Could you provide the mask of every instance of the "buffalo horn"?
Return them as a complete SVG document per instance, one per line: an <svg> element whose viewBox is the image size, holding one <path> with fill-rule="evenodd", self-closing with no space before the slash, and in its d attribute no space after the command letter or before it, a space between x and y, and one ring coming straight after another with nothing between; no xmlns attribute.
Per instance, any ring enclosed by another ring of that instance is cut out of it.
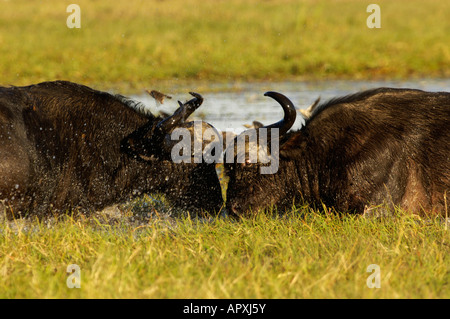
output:
<svg viewBox="0 0 450 319"><path fill-rule="evenodd" d="M269 91L264 94L264 96L268 96L274 99L280 104L284 111L284 118L281 120L273 124L265 126L264 128L279 128L279 135L280 137L286 133L290 129L294 123L296 118L296 111L293 103L285 96L277 92Z"/></svg>

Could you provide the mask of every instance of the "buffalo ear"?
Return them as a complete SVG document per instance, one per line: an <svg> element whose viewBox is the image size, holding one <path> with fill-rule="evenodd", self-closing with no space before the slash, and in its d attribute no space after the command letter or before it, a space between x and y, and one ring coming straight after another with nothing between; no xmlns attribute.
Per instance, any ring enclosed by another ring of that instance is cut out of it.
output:
<svg viewBox="0 0 450 319"><path fill-rule="evenodd" d="M305 155L304 154L307 147L306 141L305 141L301 132L299 132L292 136L280 146L279 150L280 158L281 159L287 160L293 158L300 158Z"/></svg>
<svg viewBox="0 0 450 319"><path fill-rule="evenodd" d="M142 159L147 160L150 158L152 151L151 152L152 145L151 140L143 137L138 134L139 129L128 136L123 139L120 144L120 148L121 152L133 157L136 159Z"/></svg>
<svg viewBox="0 0 450 319"><path fill-rule="evenodd" d="M287 161L294 158L300 158L303 156L303 152L301 148L281 148L279 151L280 156L280 160L283 160Z"/></svg>
<svg viewBox="0 0 450 319"><path fill-rule="evenodd" d="M286 150L284 149L280 149L279 151L279 155L280 159L285 159L287 154Z"/></svg>
<svg viewBox="0 0 450 319"><path fill-rule="evenodd" d="M280 160L285 160L289 157L290 151L293 151L286 148L281 147L279 151L279 154Z"/></svg>

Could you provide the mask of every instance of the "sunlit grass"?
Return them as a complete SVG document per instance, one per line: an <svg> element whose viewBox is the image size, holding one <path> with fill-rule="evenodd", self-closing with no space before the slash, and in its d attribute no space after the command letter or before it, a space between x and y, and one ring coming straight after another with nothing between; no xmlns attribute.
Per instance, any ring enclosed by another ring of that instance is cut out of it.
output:
<svg viewBox="0 0 450 319"><path fill-rule="evenodd" d="M349 78L354 79L426 77L444 77L450 75L450 2L434 0L425 3L417 1L380 1L382 29L369 29L366 25L368 3L355 0L341 1L303 1L291 0L279 1L239 0L218 1L182 0L160 1L77 1L81 9L81 29L69 29L66 25L67 14L66 7L74 1L40 1L17 0L1 2L0 10L0 64L2 68L1 85L23 85L46 80L64 79L87 84L106 89L139 90L152 85L167 86L202 81L282 80L295 79Z"/></svg>
<svg viewBox="0 0 450 319"><path fill-rule="evenodd" d="M397 216L379 219L368 219L355 216L337 216L318 213L305 208L298 208L280 217L265 213L238 221L224 217L203 219L181 215L170 218L154 217L138 226L126 218L110 223L101 222L98 218L85 219L65 217L49 226L42 222L33 222L25 229L7 224L0 225L0 298L449 298L450 261L449 234L442 219L422 219L399 212ZM81 289L69 289L66 284L67 276L66 269L69 264L78 264L81 271ZM381 288L368 288L366 281L370 274L366 268L373 263L380 267Z"/></svg>

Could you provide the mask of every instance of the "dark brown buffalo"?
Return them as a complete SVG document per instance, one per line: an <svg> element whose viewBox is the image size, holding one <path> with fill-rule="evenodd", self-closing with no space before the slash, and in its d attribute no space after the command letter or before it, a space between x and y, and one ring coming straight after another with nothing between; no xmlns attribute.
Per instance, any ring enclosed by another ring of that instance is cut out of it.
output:
<svg viewBox="0 0 450 319"><path fill-rule="evenodd" d="M390 210L395 207L419 214L444 214L450 195L450 93L444 92L433 93L410 89L379 88L331 100L316 107L302 128L295 132L286 133L295 119L295 108L291 101L280 93L270 92L265 94L276 99L285 110L285 119L268 127L280 129L279 150L279 158L279 167L275 174L260 174L261 163L225 163L225 170L229 178L227 194L227 208L233 214L240 215L271 206L283 210L294 204L307 203L318 208L334 208L337 212L362 213L378 205Z"/></svg>
<svg viewBox="0 0 450 319"><path fill-rule="evenodd" d="M219 210L222 204L221 188L213 164L176 164L171 161L170 148L166 146L170 132L177 127L190 126L185 120L202 102L201 96L192 92L194 98L184 104L168 119L158 118L145 111L142 104L120 96L94 90L85 86L63 81L57 81L22 87L0 87L0 214L4 211L10 216L64 212L74 209L84 212L102 209L110 205L126 201L134 194L154 192L164 193L170 202L177 206L190 210L215 212Z"/></svg>

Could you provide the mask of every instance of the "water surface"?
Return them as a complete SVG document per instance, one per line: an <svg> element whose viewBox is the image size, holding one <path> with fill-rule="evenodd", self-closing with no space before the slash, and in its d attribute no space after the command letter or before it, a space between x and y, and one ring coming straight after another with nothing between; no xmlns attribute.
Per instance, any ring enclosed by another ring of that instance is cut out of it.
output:
<svg viewBox="0 0 450 319"><path fill-rule="evenodd" d="M204 98L203 105L193 114L192 119L200 118L208 122L221 131L230 130L238 133L245 129L244 124L251 124L254 119L265 124L269 124L279 121L283 116L283 112L280 106L272 99L263 95L267 91L276 91L288 96L298 109L306 108L310 105L320 96L322 102L331 98L351 94L363 90L380 87L411 88L432 91L450 91L450 79L424 79L422 80L394 81L345 81L289 82L241 83L233 86L234 90L230 92L217 92L205 93L199 92ZM142 95L131 97L142 102L155 114L162 110L171 114L177 107L177 99L184 101L192 97L186 93L174 95L172 100L165 100L163 105L158 103L148 95ZM303 118L298 114L294 129L302 126L304 122ZM196 91L195 87L186 89L186 91Z"/></svg>

